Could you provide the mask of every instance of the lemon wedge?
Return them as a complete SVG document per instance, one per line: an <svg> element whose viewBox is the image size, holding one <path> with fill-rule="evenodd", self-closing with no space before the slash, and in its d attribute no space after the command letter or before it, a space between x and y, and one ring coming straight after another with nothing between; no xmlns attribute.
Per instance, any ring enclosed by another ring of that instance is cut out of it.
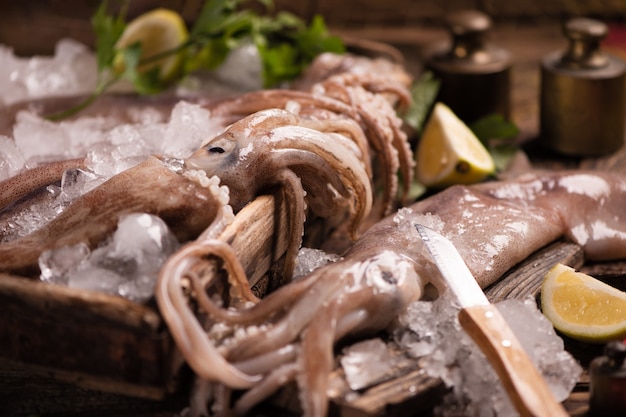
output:
<svg viewBox="0 0 626 417"><path fill-rule="evenodd" d="M626 293L621 291L590 276L576 271L572 268L562 264L557 264L545 275L541 291L541 303L543 313L552 323L557 330L574 339L591 342L602 343L612 340L623 339L626 335Z"/></svg>
<svg viewBox="0 0 626 417"><path fill-rule="evenodd" d="M176 48L186 41L188 37L188 30L182 17L175 11L159 8L138 16L127 25L116 45L116 49L122 49L139 42L141 43L141 60L144 61L158 55ZM144 72L159 66L159 78L164 81L168 81L176 75L181 66L183 53L175 53L153 61L143 64L138 67L139 72ZM124 72L124 61L123 54L119 51L114 58L113 67L115 72L120 73Z"/></svg>
<svg viewBox="0 0 626 417"><path fill-rule="evenodd" d="M450 108L441 102L437 102L426 124L416 152L416 169L417 179L426 187L441 188L456 184L469 184L480 182L495 171L495 165L492 157L468 126L455 115Z"/></svg>

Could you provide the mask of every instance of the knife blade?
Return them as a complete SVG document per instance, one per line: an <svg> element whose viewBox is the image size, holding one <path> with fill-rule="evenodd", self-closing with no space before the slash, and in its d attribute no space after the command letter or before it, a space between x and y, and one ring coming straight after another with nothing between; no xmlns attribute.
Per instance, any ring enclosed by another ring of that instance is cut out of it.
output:
<svg viewBox="0 0 626 417"><path fill-rule="evenodd" d="M526 353L519 341L495 305L490 304L465 262L453 244L444 236L425 226L416 223L416 228L441 275L448 289L453 292L461 307L458 318L462 327L486 356L501 380L511 401L521 416L552 417L569 415L553 395L542 376Z"/></svg>

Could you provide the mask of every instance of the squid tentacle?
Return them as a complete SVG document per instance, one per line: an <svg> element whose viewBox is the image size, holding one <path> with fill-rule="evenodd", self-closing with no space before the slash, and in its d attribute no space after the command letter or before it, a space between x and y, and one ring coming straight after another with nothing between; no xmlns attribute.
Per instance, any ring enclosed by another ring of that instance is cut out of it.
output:
<svg viewBox="0 0 626 417"><path fill-rule="evenodd" d="M316 316L328 299L332 299L334 294L338 293L345 284L340 277L344 274L352 272L344 272L339 265L336 275L326 270L324 274L314 272L304 279L318 282L290 307L289 314L284 314L281 318L261 335L253 335L238 340L236 345L228 348L228 352L224 355L232 361L241 361L270 351L286 344L295 339L298 335ZM281 288L274 293L281 293ZM340 263L331 265L334 267Z"/></svg>
<svg viewBox="0 0 626 417"><path fill-rule="evenodd" d="M226 116L231 116L237 120L242 116L246 116L256 112L271 108L285 108L290 101L295 101L301 105L323 109L330 111L336 114L345 115L351 118L356 118L356 111L351 107L343 102L327 96L303 91L291 90L275 89L273 90L265 90L248 93L236 98L219 102L209 107L213 115Z"/></svg>
<svg viewBox="0 0 626 417"><path fill-rule="evenodd" d="M335 342L337 321L340 316L340 303L335 302L320 311L317 316L304 331L302 337L302 353L299 357L298 361L301 368L297 378L300 389L300 398L305 417L322 417L327 415L328 401L326 394L328 385L328 377L333 367L334 360L333 347Z"/></svg>
<svg viewBox="0 0 626 417"><path fill-rule="evenodd" d="M393 119L389 118L389 123L393 132L393 142L395 149L399 152L400 170L403 181L402 200L406 199L409 193L413 179L415 165L415 161L413 155L410 145L407 139L407 135Z"/></svg>
<svg viewBox="0 0 626 417"><path fill-rule="evenodd" d="M292 343L274 351L240 362L234 362L233 365L243 372L250 374L266 374L279 366L289 362L293 362L301 352L300 345Z"/></svg>
<svg viewBox="0 0 626 417"><path fill-rule="evenodd" d="M305 212L306 208L305 201L305 193L300 178L292 171L288 169L284 169L279 172L276 179L282 186L283 192L285 193L288 204L288 217L290 234L291 238L288 243L286 251L284 255L284 261L282 277L280 281L281 286L291 281L294 272L296 259L301 245L305 227Z"/></svg>
<svg viewBox="0 0 626 417"><path fill-rule="evenodd" d="M244 393L236 402L233 408L234 414L238 416L246 415L250 410L279 389L295 378L298 372L298 366L294 363L288 363L277 368L264 378L263 381Z"/></svg>
<svg viewBox="0 0 626 417"><path fill-rule="evenodd" d="M361 159L365 166L367 174L371 177L372 173L369 146L367 139L360 125L352 119L330 119L326 120L306 120L303 122L303 126L326 133L332 132L340 134L347 137L350 137L357 146L360 152Z"/></svg>
<svg viewBox="0 0 626 417"><path fill-rule="evenodd" d="M277 314L277 311L281 311L285 310L314 285L314 281L310 280L299 280L281 288L277 291L271 293L262 300L263 301L246 308L236 309L224 309L217 306L206 294L204 290L205 286L200 281L199 277L194 274L189 274L188 276L196 292L197 300L203 310L215 320L232 326L239 325L254 325Z"/></svg>
<svg viewBox="0 0 626 417"><path fill-rule="evenodd" d="M215 346L209 339L202 327L191 310L182 289L182 278L198 263L198 258L206 254L206 241L202 245L190 244L184 247L172 256L161 270L155 292L160 311L181 353L191 367L200 378L215 380L234 388L249 388L262 379L260 375L252 376L241 372L222 357Z"/></svg>
<svg viewBox="0 0 626 417"><path fill-rule="evenodd" d="M340 184L350 190L354 200L354 208L355 214L349 224L349 229L353 237L355 237L358 226L369 213L372 205L372 192L369 178L361 161L341 144L328 140L322 135L312 129L302 128L295 129L286 127L280 127L273 130L273 134L281 138L274 143L273 153L280 153L284 164L295 166L303 164L299 159L307 156L302 152L306 152L312 157L319 158L314 167L322 163L330 169L326 181L333 181L333 186L337 188ZM297 147L295 150L289 151L284 148ZM341 179L341 183L336 182L333 178ZM325 173L318 170L317 173Z"/></svg>

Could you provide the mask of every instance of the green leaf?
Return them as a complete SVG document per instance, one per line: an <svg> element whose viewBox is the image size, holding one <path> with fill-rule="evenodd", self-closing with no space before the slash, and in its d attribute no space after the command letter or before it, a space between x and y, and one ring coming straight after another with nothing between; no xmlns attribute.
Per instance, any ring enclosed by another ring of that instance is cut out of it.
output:
<svg viewBox="0 0 626 417"><path fill-rule="evenodd" d="M284 12L278 15L276 19L270 21L266 19L259 22L259 32L255 41L263 62L264 74L264 87L270 87L297 77L319 54L326 52L345 53L345 46L339 37L330 35L321 16L315 16L308 28L303 21L290 13Z"/></svg>
<svg viewBox="0 0 626 417"><path fill-rule="evenodd" d="M502 172L508 165L519 148L514 143L515 138L519 133L519 128L513 123L507 120L501 114L492 114L481 118L469 126L476 136L486 147L490 153L496 166L496 172Z"/></svg>
<svg viewBox="0 0 626 417"><path fill-rule="evenodd" d="M212 70L216 69L226 59L227 55L231 50L222 38L210 39L200 45L195 46L193 51L189 53L184 63L184 73L189 74L201 69Z"/></svg>
<svg viewBox="0 0 626 417"><path fill-rule="evenodd" d="M510 144L503 144L505 145L492 146L488 148L489 151L494 161L496 168L496 172L501 172L505 170L519 149L518 147Z"/></svg>
<svg viewBox="0 0 626 417"><path fill-rule="evenodd" d="M497 139L509 139L513 138L519 134L519 129L515 124L506 120L501 114L492 114L481 118L469 126L474 133L483 143L488 144L488 142Z"/></svg>
<svg viewBox="0 0 626 417"><path fill-rule="evenodd" d="M406 123L418 132L422 130L427 117L434 104L440 88L440 80L434 77L433 72L427 71L412 85L411 89L412 103L403 118Z"/></svg>
<svg viewBox="0 0 626 417"><path fill-rule="evenodd" d="M291 79L300 74L300 69L296 63L298 57L298 53L294 47L286 42L272 47L259 47L259 51L263 62L264 80L264 87L270 87L279 84L282 80Z"/></svg>
<svg viewBox="0 0 626 417"><path fill-rule="evenodd" d="M125 70L122 76L130 81L137 92L141 94L153 94L158 93L163 90L164 86L160 78L160 67L154 67L147 71L139 71L138 68L141 62L141 43L135 43L124 49L122 51L125 68Z"/></svg>
<svg viewBox="0 0 626 417"><path fill-rule="evenodd" d="M345 46L339 37L330 35L323 19L319 14L313 17L310 27L300 32L297 37L297 44L304 56L306 66L318 55L324 52L345 53Z"/></svg>
<svg viewBox="0 0 626 417"><path fill-rule="evenodd" d="M124 22L127 5L126 3L121 7L120 12L116 18L107 14L107 8L108 4L105 0L96 11L91 20L92 27L96 36L96 42L95 47L99 73L111 67L115 54L115 44L121 36L126 26L125 20Z"/></svg>
<svg viewBox="0 0 626 417"><path fill-rule="evenodd" d="M212 33L224 20L227 16L231 14L241 1L235 0L208 0L205 3L190 32L191 36L197 35L201 33Z"/></svg>
<svg viewBox="0 0 626 417"><path fill-rule="evenodd" d="M159 93L170 84L181 80L192 72L202 69L214 70L224 62L229 53L247 39L251 39L259 50L263 67L264 86L271 87L296 77L322 52L345 53L345 47L340 38L330 35L321 16L315 16L309 26L297 16L287 12L279 12L274 16L264 15L242 8L247 0L206 0L190 31L189 40L179 47L150 58L154 60L179 53L184 57L182 69L176 78L167 83L159 79L159 70L139 71L139 65L149 61L139 62L141 46L137 44L119 51L114 47L126 28L125 18L126 3L116 18L107 14L107 1L102 3L92 18L92 25L97 38L96 43L99 77L98 87L90 102L121 78L129 79L138 93L145 94ZM120 53L125 65L123 74L107 71L112 69L114 60ZM255 0L269 12L274 10L274 0Z"/></svg>

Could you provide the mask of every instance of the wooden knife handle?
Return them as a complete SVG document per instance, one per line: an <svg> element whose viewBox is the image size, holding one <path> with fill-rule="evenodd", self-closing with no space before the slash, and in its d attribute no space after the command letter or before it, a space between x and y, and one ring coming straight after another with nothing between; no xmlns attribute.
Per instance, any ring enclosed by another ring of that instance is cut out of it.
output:
<svg viewBox="0 0 626 417"><path fill-rule="evenodd" d="M556 400L545 381L527 354L501 314L494 305L481 305L462 309L459 314L460 323L467 333L476 343L492 365L500 378L510 398L521 416L548 417L569 416L561 404Z"/></svg>

